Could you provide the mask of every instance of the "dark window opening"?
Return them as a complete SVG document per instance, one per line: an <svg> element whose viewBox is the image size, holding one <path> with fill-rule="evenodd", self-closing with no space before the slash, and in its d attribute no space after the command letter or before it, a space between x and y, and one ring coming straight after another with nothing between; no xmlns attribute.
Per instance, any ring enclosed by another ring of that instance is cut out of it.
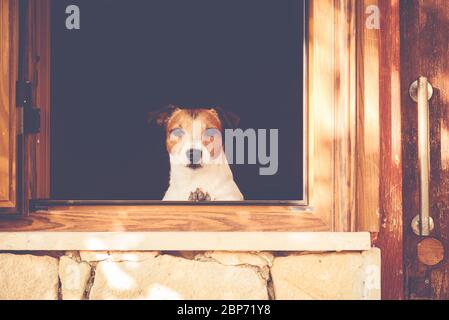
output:
<svg viewBox="0 0 449 320"><path fill-rule="evenodd" d="M51 199L161 200L168 186L169 162L165 144L165 131L147 124L147 113L170 104L191 107L221 107L240 116L240 129L279 129L279 161L277 174L270 176L260 176L259 171L261 165L231 165L234 179L246 200L303 200L303 140L304 9L302 0L228 0L224 1L196 0L164 0L158 1L136 0L60 0L52 2L51 129ZM66 7L75 4L80 8L80 30L66 29Z"/></svg>

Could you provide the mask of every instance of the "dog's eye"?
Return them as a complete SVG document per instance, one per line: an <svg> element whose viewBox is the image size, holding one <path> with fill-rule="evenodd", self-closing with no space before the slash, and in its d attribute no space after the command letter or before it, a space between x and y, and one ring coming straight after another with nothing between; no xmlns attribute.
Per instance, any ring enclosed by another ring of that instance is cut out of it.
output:
<svg viewBox="0 0 449 320"><path fill-rule="evenodd" d="M184 134L184 130L180 128L177 128L170 131L170 136L174 137L179 138L183 137L185 133Z"/></svg>
<svg viewBox="0 0 449 320"><path fill-rule="evenodd" d="M206 129L203 135L205 139L212 139L221 135L221 133L218 129L212 128L208 128L210 129Z"/></svg>

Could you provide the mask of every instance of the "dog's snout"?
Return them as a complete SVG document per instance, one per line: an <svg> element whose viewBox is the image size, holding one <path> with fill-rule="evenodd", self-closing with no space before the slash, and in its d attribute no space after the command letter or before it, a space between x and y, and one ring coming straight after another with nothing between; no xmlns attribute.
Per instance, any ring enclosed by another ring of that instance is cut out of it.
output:
<svg viewBox="0 0 449 320"><path fill-rule="evenodd" d="M202 155L202 151L197 149L189 149L186 153L186 155L191 164L199 164L201 163Z"/></svg>

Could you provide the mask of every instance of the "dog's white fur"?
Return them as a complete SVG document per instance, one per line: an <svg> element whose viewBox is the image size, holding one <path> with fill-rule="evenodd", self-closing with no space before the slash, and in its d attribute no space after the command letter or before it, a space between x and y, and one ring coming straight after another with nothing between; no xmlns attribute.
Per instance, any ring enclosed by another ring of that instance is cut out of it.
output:
<svg viewBox="0 0 449 320"><path fill-rule="evenodd" d="M209 195L211 201L242 201L244 198L235 182L223 148L221 139L215 139L220 142L214 146L215 156L211 158L211 151L204 144L202 138L207 126L200 118L195 119L191 118L186 120L190 129L185 132L182 138L170 136L170 128L166 131L168 132L167 143L174 142L176 145L169 150L170 162L170 176L169 187L164 197L163 201L188 201L192 193L199 189L204 193ZM188 167L190 162L186 156L186 151L193 148L202 151L202 159L200 168L194 169Z"/></svg>
<svg viewBox="0 0 449 320"><path fill-rule="evenodd" d="M212 165L204 165L201 169L193 170L183 165L177 164L171 164L170 181L170 185L164 197L164 201L187 201L192 193L198 188L204 192L209 194L212 201L239 201L243 200L243 196L233 179L233 175L229 166L227 163Z"/></svg>

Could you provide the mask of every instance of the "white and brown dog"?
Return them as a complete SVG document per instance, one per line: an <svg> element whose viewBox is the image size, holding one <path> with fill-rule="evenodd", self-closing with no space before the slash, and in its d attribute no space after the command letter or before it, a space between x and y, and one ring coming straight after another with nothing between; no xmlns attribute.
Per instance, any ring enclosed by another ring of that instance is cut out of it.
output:
<svg viewBox="0 0 449 320"><path fill-rule="evenodd" d="M236 127L238 121L237 117L220 109L186 109L174 106L170 106L162 110L150 114L150 121L155 120L158 125L165 127L166 133L166 145L170 160L170 176L169 187L164 197L163 201L240 201L244 199L235 182L225 154L222 142L223 122Z"/></svg>

